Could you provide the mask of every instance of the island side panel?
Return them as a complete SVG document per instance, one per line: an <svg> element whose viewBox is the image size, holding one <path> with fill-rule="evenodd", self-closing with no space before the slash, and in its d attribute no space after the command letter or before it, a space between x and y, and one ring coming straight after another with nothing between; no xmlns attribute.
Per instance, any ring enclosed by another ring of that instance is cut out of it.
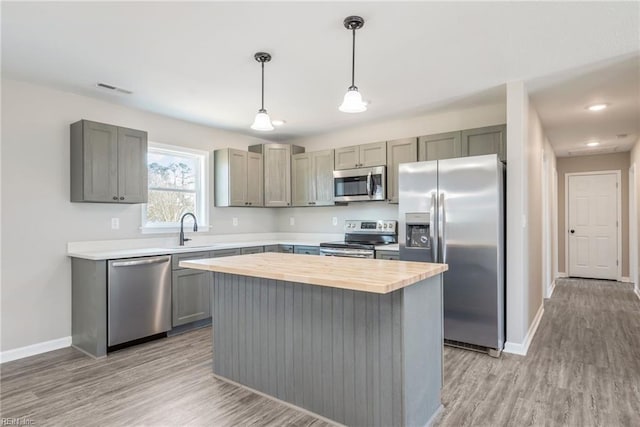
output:
<svg viewBox="0 0 640 427"><path fill-rule="evenodd" d="M106 356L107 350L107 262L82 259L78 258L72 258L72 345L93 356L98 357Z"/></svg>
<svg viewBox="0 0 640 427"><path fill-rule="evenodd" d="M441 405L442 373L443 320L442 305L442 275L438 275L403 289L404 306L403 311L403 371L404 378L403 385L404 407L404 424L408 426L425 426L439 409Z"/></svg>
<svg viewBox="0 0 640 427"><path fill-rule="evenodd" d="M404 359L395 355L402 352L402 348L382 349L383 345L402 345L402 290L382 295L295 283L215 273L213 300L215 309L213 314L214 334L213 349L214 373L345 424L374 426L403 425L403 415L396 397L403 394L402 364ZM232 350L240 347L238 342L252 338L252 352L245 345L246 353L242 358ZM241 360L246 366L233 367ZM237 317L239 313L246 318L243 322Z"/></svg>

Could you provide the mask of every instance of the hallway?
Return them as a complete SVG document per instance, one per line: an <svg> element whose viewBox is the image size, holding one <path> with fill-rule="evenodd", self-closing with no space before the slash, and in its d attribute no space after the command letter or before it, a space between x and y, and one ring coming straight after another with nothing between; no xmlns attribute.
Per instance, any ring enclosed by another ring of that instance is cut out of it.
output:
<svg viewBox="0 0 640 427"><path fill-rule="evenodd" d="M444 426L633 426L640 425L640 300L633 292L633 285L615 282L577 279L559 279L551 299L545 301L545 313L526 357L505 354L499 359L492 359L484 355L445 347L445 376L443 398L445 409L435 425Z"/></svg>

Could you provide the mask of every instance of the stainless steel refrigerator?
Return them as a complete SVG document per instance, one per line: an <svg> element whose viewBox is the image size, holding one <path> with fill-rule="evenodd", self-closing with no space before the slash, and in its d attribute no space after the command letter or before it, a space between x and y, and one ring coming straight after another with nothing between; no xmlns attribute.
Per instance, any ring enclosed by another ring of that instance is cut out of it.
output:
<svg viewBox="0 0 640 427"><path fill-rule="evenodd" d="M504 345L505 329L505 252L504 229L504 165L495 154L442 160L399 164L399 229L400 259L408 261L437 262L448 264L449 269L444 275L443 285L444 321L444 337L446 343L486 351L495 356L500 353Z"/></svg>

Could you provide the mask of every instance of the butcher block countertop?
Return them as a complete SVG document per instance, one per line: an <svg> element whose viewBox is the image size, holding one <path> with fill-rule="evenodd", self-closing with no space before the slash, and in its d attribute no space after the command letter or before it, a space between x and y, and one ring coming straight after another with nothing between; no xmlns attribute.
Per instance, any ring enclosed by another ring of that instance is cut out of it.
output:
<svg viewBox="0 0 640 427"><path fill-rule="evenodd" d="M269 279L293 282L383 294L400 289L447 271L448 265L442 264L372 259L362 259L281 253L258 253L253 254L210 259L191 260L179 262L181 267Z"/></svg>

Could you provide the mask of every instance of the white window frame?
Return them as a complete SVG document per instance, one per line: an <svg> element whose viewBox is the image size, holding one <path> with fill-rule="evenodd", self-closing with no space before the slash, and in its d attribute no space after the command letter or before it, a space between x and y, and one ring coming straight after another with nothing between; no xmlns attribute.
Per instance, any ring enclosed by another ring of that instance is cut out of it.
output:
<svg viewBox="0 0 640 427"><path fill-rule="evenodd" d="M188 155L201 157L199 173L196 176L196 200L202 200L200 207L196 201L196 210L195 214L198 222L198 231L209 231L209 153L206 151L188 148L180 146L158 143L149 141L148 146L148 152L156 152L181 156ZM142 206L141 213L141 225L140 229L143 234L170 233L180 232L180 223L147 223L147 203ZM193 230L189 227L186 227L185 232Z"/></svg>

